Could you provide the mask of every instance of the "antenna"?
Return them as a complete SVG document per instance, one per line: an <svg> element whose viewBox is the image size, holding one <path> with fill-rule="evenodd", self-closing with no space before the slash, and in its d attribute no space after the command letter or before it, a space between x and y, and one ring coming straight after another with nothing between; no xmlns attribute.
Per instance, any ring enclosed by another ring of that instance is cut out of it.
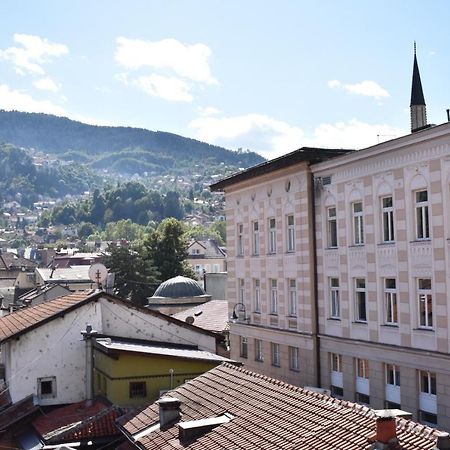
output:
<svg viewBox="0 0 450 450"><path fill-rule="evenodd" d="M102 264L100 263L96 263L92 265L91 265L88 272L88 275L91 281L97 283L97 288L101 290L102 286L106 281L108 274L107 268Z"/></svg>

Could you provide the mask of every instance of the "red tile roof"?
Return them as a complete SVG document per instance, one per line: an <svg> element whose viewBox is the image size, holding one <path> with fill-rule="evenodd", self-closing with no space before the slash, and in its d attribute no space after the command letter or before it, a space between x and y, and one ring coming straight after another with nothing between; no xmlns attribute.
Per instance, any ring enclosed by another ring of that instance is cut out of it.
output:
<svg viewBox="0 0 450 450"><path fill-rule="evenodd" d="M47 443L53 443L76 442L84 440L91 440L97 438L104 438L118 436L119 432L115 424L115 420L124 413L123 409L113 406L105 400L97 399L93 404L88 406L84 401L56 409L49 413L34 420L32 424L35 429Z"/></svg>
<svg viewBox="0 0 450 450"><path fill-rule="evenodd" d="M191 442L181 443L178 437L178 429L174 424L163 431L158 429L138 439L135 447L147 450L170 450L174 449L197 450L284 450L310 449L321 450L367 450L372 448L369 438L374 434L376 427L375 413L370 408L316 393L227 364L223 364L166 394L181 400L182 422L220 416L227 412L234 416L230 422L220 425ZM409 420L396 418L399 450L429 450L434 449L439 432ZM126 415L118 420L119 426L129 438L148 427L158 423L158 406L154 404L139 413Z"/></svg>
<svg viewBox="0 0 450 450"><path fill-rule="evenodd" d="M229 321L228 302L223 300L210 300L210 301L175 314L171 317L184 321L190 316L194 319L193 325L208 330L221 333L225 331L229 330Z"/></svg>
<svg viewBox="0 0 450 450"><path fill-rule="evenodd" d="M77 307L84 302L90 301L100 294L93 291L81 291L62 297L31 307L21 309L6 316L0 318L0 343L12 337L20 334L30 329L37 327L46 322L72 309Z"/></svg>

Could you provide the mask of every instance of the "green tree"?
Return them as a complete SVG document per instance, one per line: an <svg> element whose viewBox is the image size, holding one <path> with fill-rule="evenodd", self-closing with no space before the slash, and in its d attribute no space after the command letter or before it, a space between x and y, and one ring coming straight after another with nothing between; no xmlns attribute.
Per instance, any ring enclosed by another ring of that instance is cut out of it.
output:
<svg viewBox="0 0 450 450"><path fill-rule="evenodd" d="M148 256L154 263L161 276L161 280L164 281L179 275L185 276L196 279L196 274L186 261L188 243L184 235L184 228L182 223L174 218L168 218L163 221L154 232L150 233L144 241Z"/></svg>
<svg viewBox="0 0 450 450"><path fill-rule="evenodd" d="M129 218L125 220L120 220L116 222L111 222L106 225L105 233L103 233L104 239L109 240L119 240L124 239L128 241L133 242L137 241L143 238L145 233L145 227L132 222Z"/></svg>
<svg viewBox="0 0 450 450"><path fill-rule="evenodd" d="M163 201L164 207L164 216L167 218L172 217L176 219L182 219L184 215L183 209L180 201L179 194L174 191L169 191L165 196Z"/></svg>
<svg viewBox="0 0 450 450"><path fill-rule="evenodd" d="M222 244L223 246L226 242L226 221L224 220L216 220L210 227L212 231L218 233L221 238Z"/></svg>
<svg viewBox="0 0 450 450"><path fill-rule="evenodd" d="M146 253L145 248L141 247L113 246L108 248L108 255L104 257L103 262L110 271L115 274L114 289L115 294L123 298L129 299L135 304L141 306L147 304L147 298L151 296L159 282L159 274L153 265L151 260Z"/></svg>
<svg viewBox="0 0 450 450"><path fill-rule="evenodd" d="M221 236L216 230L211 227L206 227L203 225L197 224L199 225L192 225L188 226L185 232L185 236L187 240L195 239L196 240L205 240L212 239L216 240L219 245L223 245L223 241Z"/></svg>

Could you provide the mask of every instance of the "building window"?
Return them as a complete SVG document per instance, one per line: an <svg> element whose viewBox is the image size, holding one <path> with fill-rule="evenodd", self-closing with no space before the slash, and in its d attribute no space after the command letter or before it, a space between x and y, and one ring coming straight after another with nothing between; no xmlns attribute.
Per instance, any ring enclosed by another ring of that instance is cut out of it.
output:
<svg viewBox="0 0 450 450"><path fill-rule="evenodd" d="M240 340L240 356L243 358L247 358L248 356L248 338L246 337L242 337L241 335Z"/></svg>
<svg viewBox="0 0 450 450"><path fill-rule="evenodd" d="M369 361L365 359L356 358L356 368L357 372L356 383L356 400L361 403L370 404L370 393L369 370Z"/></svg>
<svg viewBox="0 0 450 450"><path fill-rule="evenodd" d="M270 282L270 288L271 286L270 295L270 313L273 314L277 314L278 312L278 301L277 284L277 280L275 279L271 279Z"/></svg>
<svg viewBox="0 0 450 450"><path fill-rule="evenodd" d="M426 190L415 192L416 208L416 238L420 240L421 239L430 239L429 216L428 210L429 212L428 191Z"/></svg>
<svg viewBox="0 0 450 450"><path fill-rule="evenodd" d="M394 225L394 219L393 196L388 196L390 197L385 197L381 199L382 207L382 238L383 242L392 242L395 240Z"/></svg>
<svg viewBox="0 0 450 450"><path fill-rule="evenodd" d="M343 384L342 361L342 355L334 353L330 353L331 365L331 391L333 396L339 397L343 397Z"/></svg>
<svg viewBox="0 0 450 450"><path fill-rule="evenodd" d="M437 424L437 403L436 374L428 371L419 371L419 377L420 391L419 400L420 420L425 423L433 426Z"/></svg>
<svg viewBox="0 0 450 450"><path fill-rule="evenodd" d="M295 371L299 371L300 369L299 348L297 347L293 347L289 346L289 352L290 370Z"/></svg>
<svg viewBox="0 0 450 450"><path fill-rule="evenodd" d="M331 318L340 318L340 310L339 287L339 279L337 278L330 278L329 281L330 303L330 312Z"/></svg>
<svg viewBox="0 0 450 450"><path fill-rule="evenodd" d="M50 377L37 378L37 387L38 397L41 399L52 398L56 398L56 376Z"/></svg>
<svg viewBox="0 0 450 450"><path fill-rule="evenodd" d="M361 403L366 405L370 405L370 396L366 394L359 392L357 392L356 395L356 401L359 403Z"/></svg>
<svg viewBox="0 0 450 450"><path fill-rule="evenodd" d="M433 307L432 298L431 279L418 279L418 292L419 314L419 326L425 328L433 328Z"/></svg>
<svg viewBox="0 0 450 450"><path fill-rule="evenodd" d="M271 348L272 364L273 366L280 367L280 345L276 343L271 343Z"/></svg>
<svg viewBox="0 0 450 450"><path fill-rule="evenodd" d="M289 311L289 315L292 316L296 316L297 314L297 291L296 280L294 279L289 279L288 281L288 285Z"/></svg>
<svg viewBox="0 0 450 450"><path fill-rule="evenodd" d="M364 228L363 211L363 207L362 202L356 202L352 204L353 228L353 241L354 245L360 245L364 244Z"/></svg>
<svg viewBox="0 0 450 450"><path fill-rule="evenodd" d="M287 252L294 252L295 250L295 232L294 215L292 214L287 216Z"/></svg>
<svg viewBox="0 0 450 450"><path fill-rule="evenodd" d="M365 359L363 359L357 358L357 376L358 378L369 379L369 361Z"/></svg>
<svg viewBox="0 0 450 450"><path fill-rule="evenodd" d="M146 398L147 394L146 388L146 384L145 380L140 382L130 382L129 385L129 398Z"/></svg>
<svg viewBox="0 0 450 450"><path fill-rule="evenodd" d="M361 278L357 278L355 281L356 308L356 321L366 322L367 320L366 294L366 284L365 279Z"/></svg>
<svg viewBox="0 0 450 450"><path fill-rule="evenodd" d="M260 252L259 247L259 225L258 221L254 221L252 225L253 234L252 235L252 250L254 256L259 255Z"/></svg>
<svg viewBox="0 0 450 450"><path fill-rule="evenodd" d="M388 403L396 405L400 405L401 401L400 382L400 371L398 366L391 364L386 364L386 378L385 393L386 403ZM400 406L397 407L400 409Z"/></svg>
<svg viewBox="0 0 450 450"><path fill-rule="evenodd" d="M243 231L243 224L238 224L237 227L237 255L239 256L243 256L244 254L244 250Z"/></svg>
<svg viewBox="0 0 450 450"><path fill-rule="evenodd" d="M269 218L268 221L269 228L268 233L268 241L269 253L271 254L275 254L276 252L276 223L275 218Z"/></svg>
<svg viewBox="0 0 450 450"><path fill-rule="evenodd" d="M260 281L259 279L255 279L254 282L254 308L255 312L261 312L261 308L260 289Z"/></svg>
<svg viewBox="0 0 450 450"><path fill-rule="evenodd" d="M255 360L258 361L262 362L264 361L263 350L263 344L262 340L258 339L255 339Z"/></svg>
<svg viewBox="0 0 450 450"><path fill-rule="evenodd" d="M328 248L335 248L338 246L337 235L337 220L336 207L331 207L327 209L327 244Z"/></svg>
<svg viewBox="0 0 450 450"><path fill-rule="evenodd" d="M244 304L245 288L245 283L244 279L240 278L238 280L238 299L239 303Z"/></svg>
<svg viewBox="0 0 450 450"><path fill-rule="evenodd" d="M386 278L384 281L385 310L386 316L386 324L398 324L397 300L396 281L394 278Z"/></svg>

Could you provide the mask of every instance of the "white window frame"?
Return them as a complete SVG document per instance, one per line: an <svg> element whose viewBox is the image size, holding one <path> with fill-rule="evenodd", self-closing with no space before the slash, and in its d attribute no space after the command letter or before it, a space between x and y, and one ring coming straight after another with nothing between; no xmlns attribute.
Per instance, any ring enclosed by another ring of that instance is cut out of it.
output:
<svg viewBox="0 0 450 450"><path fill-rule="evenodd" d="M400 381L400 370L398 366L394 364L385 364L385 394L386 400L392 403L401 404Z"/></svg>
<svg viewBox="0 0 450 450"><path fill-rule="evenodd" d="M271 349L272 365L276 367L281 367L281 359L280 344L271 342Z"/></svg>
<svg viewBox="0 0 450 450"><path fill-rule="evenodd" d="M278 284L277 279L270 279L270 314L278 314Z"/></svg>
<svg viewBox="0 0 450 450"><path fill-rule="evenodd" d="M418 322L420 328L431 329L433 328L433 299L432 284L432 280L428 278L417 278L417 290L418 312ZM429 280L430 284L430 288L425 288L421 287L421 281L428 281ZM422 318L422 310L424 311L424 315ZM429 310L431 305L431 311Z"/></svg>
<svg viewBox="0 0 450 450"><path fill-rule="evenodd" d="M261 313L261 286L260 279L254 279L253 285L254 291L254 311L259 313L260 311Z"/></svg>
<svg viewBox="0 0 450 450"><path fill-rule="evenodd" d="M240 336L240 357L244 358L248 358L248 337L246 337Z"/></svg>
<svg viewBox="0 0 450 450"><path fill-rule="evenodd" d="M334 319L340 319L340 306L339 283L339 278L335 277L329 277L329 289L330 311L330 317Z"/></svg>
<svg viewBox="0 0 450 450"><path fill-rule="evenodd" d="M276 254L277 247L276 242L276 219L273 217L268 219L268 253L271 254Z"/></svg>
<svg viewBox="0 0 450 450"><path fill-rule="evenodd" d="M383 280L384 288L384 293L385 315L385 323L391 325L398 325L398 312L397 289L397 283L395 278L386 278ZM388 287L388 283L390 280L394 280L394 287Z"/></svg>
<svg viewBox="0 0 450 450"><path fill-rule="evenodd" d="M297 316L297 286L296 279L291 278L287 280L289 306L288 304L289 310L289 315L294 317Z"/></svg>
<svg viewBox="0 0 450 450"><path fill-rule="evenodd" d="M327 248L338 248L338 241L337 218L337 210L336 206L332 206L327 208Z"/></svg>
<svg viewBox="0 0 450 450"><path fill-rule="evenodd" d="M243 256L244 254L244 250L243 231L243 225L244 224L241 223L237 224L237 255L239 256Z"/></svg>
<svg viewBox="0 0 450 450"><path fill-rule="evenodd" d="M421 411L432 414L437 414L437 385L436 374L432 372L426 371L419 371L419 407ZM424 378L426 379L426 383L424 383Z"/></svg>
<svg viewBox="0 0 450 450"><path fill-rule="evenodd" d="M356 322L363 322L365 323L369 320L367 319L368 313L367 306L367 301L366 278L354 278L355 296L355 302ZM361 305L361 299L365 300L364 301L364 317L363 317ZM360 281L364 281L364 287L358 286Z"/></svg>
<svg viewBox="0 0 450 450"><path fill-rule="evenodd" d="M393 197L394 196L390 195L389 196L385 196L381 198L382 223L382 242L388 243L396 241L395 240L394 210ZM390 205L384 205L390 200Z"/></svg>
<svg viewBox="0 0 450 450"><path fill-rule="evenodd" d="M430 239L430 225L429 218L430 220L429 211L430 206L429 197L429 193L427 189L423 189L414 192L415 208L416 240L426 240ZM419 200L418 196L425 191L426 195L426 200Z"/></svg>
<svg viewBox="0 0 450 450"><path fill-rule="evenodd" d="M238 303L243 304L244 304L245 294L245 280L242 278L238 278Z"/></svg>
<svg viewBox="0 0 450 450"><path fill-rule="evenodd" d="M342 360L342 355L335 353L330 353L331 375L331 385L343 389L343 383Z"/></svg>
<svg viewBox="0 0 450 450"><path fill-rule="evenodd" d="M365 359L356 358L356 392L362 394L366 396L370 396L370 386L369 365L369 361Z"/></svg>
<svg viewBox="0 0 450 450"><path fill-rule="evenodd" d="M264 360L263 349L263 341L259 339L255 339L255 360L261 362L265 361Z"/></svg>
<svg viewBox="0 0 450 450"><path fill-rule="evenodd" d="M56 376L52 376L48 377L42 377L37 379L37 392L38 398L43 399L51 399L56 398L57 394ZM42 392L42 384L44 383L51 383L51 392L45 393Z"/></svg>
<svg viewBox="0 0 450 450"><path fill-rule="evenodd" d="M352 210L352 217L353 239L353 245L364 245L364 210L362 201L356 201L358 202L353 202L351 206ZM356 210L357 205L361 205L361 210Z"/></svg>
<svg viewBox="0 0 450 450"><path fill-rule="evenodd" d="M296 347L289 346L289 358L290 370L295 371L300 371L300 362L299 349L300 348Z"/></svg>
<svg viewBox="0 0 450 450"><path fill-rule="evenodd" d="M287 236L286 234L287 240L287 253L291 253L295 251L295 223L294 214L290 214L286 216Z"/></svg>
<svg viewBox="0 0 450 450"><path fill-rule="evenodd" d="M252 252L254 256L258 256L260 254L259 237L259 222L257 221L253 221L252 224Z"/></svg>

